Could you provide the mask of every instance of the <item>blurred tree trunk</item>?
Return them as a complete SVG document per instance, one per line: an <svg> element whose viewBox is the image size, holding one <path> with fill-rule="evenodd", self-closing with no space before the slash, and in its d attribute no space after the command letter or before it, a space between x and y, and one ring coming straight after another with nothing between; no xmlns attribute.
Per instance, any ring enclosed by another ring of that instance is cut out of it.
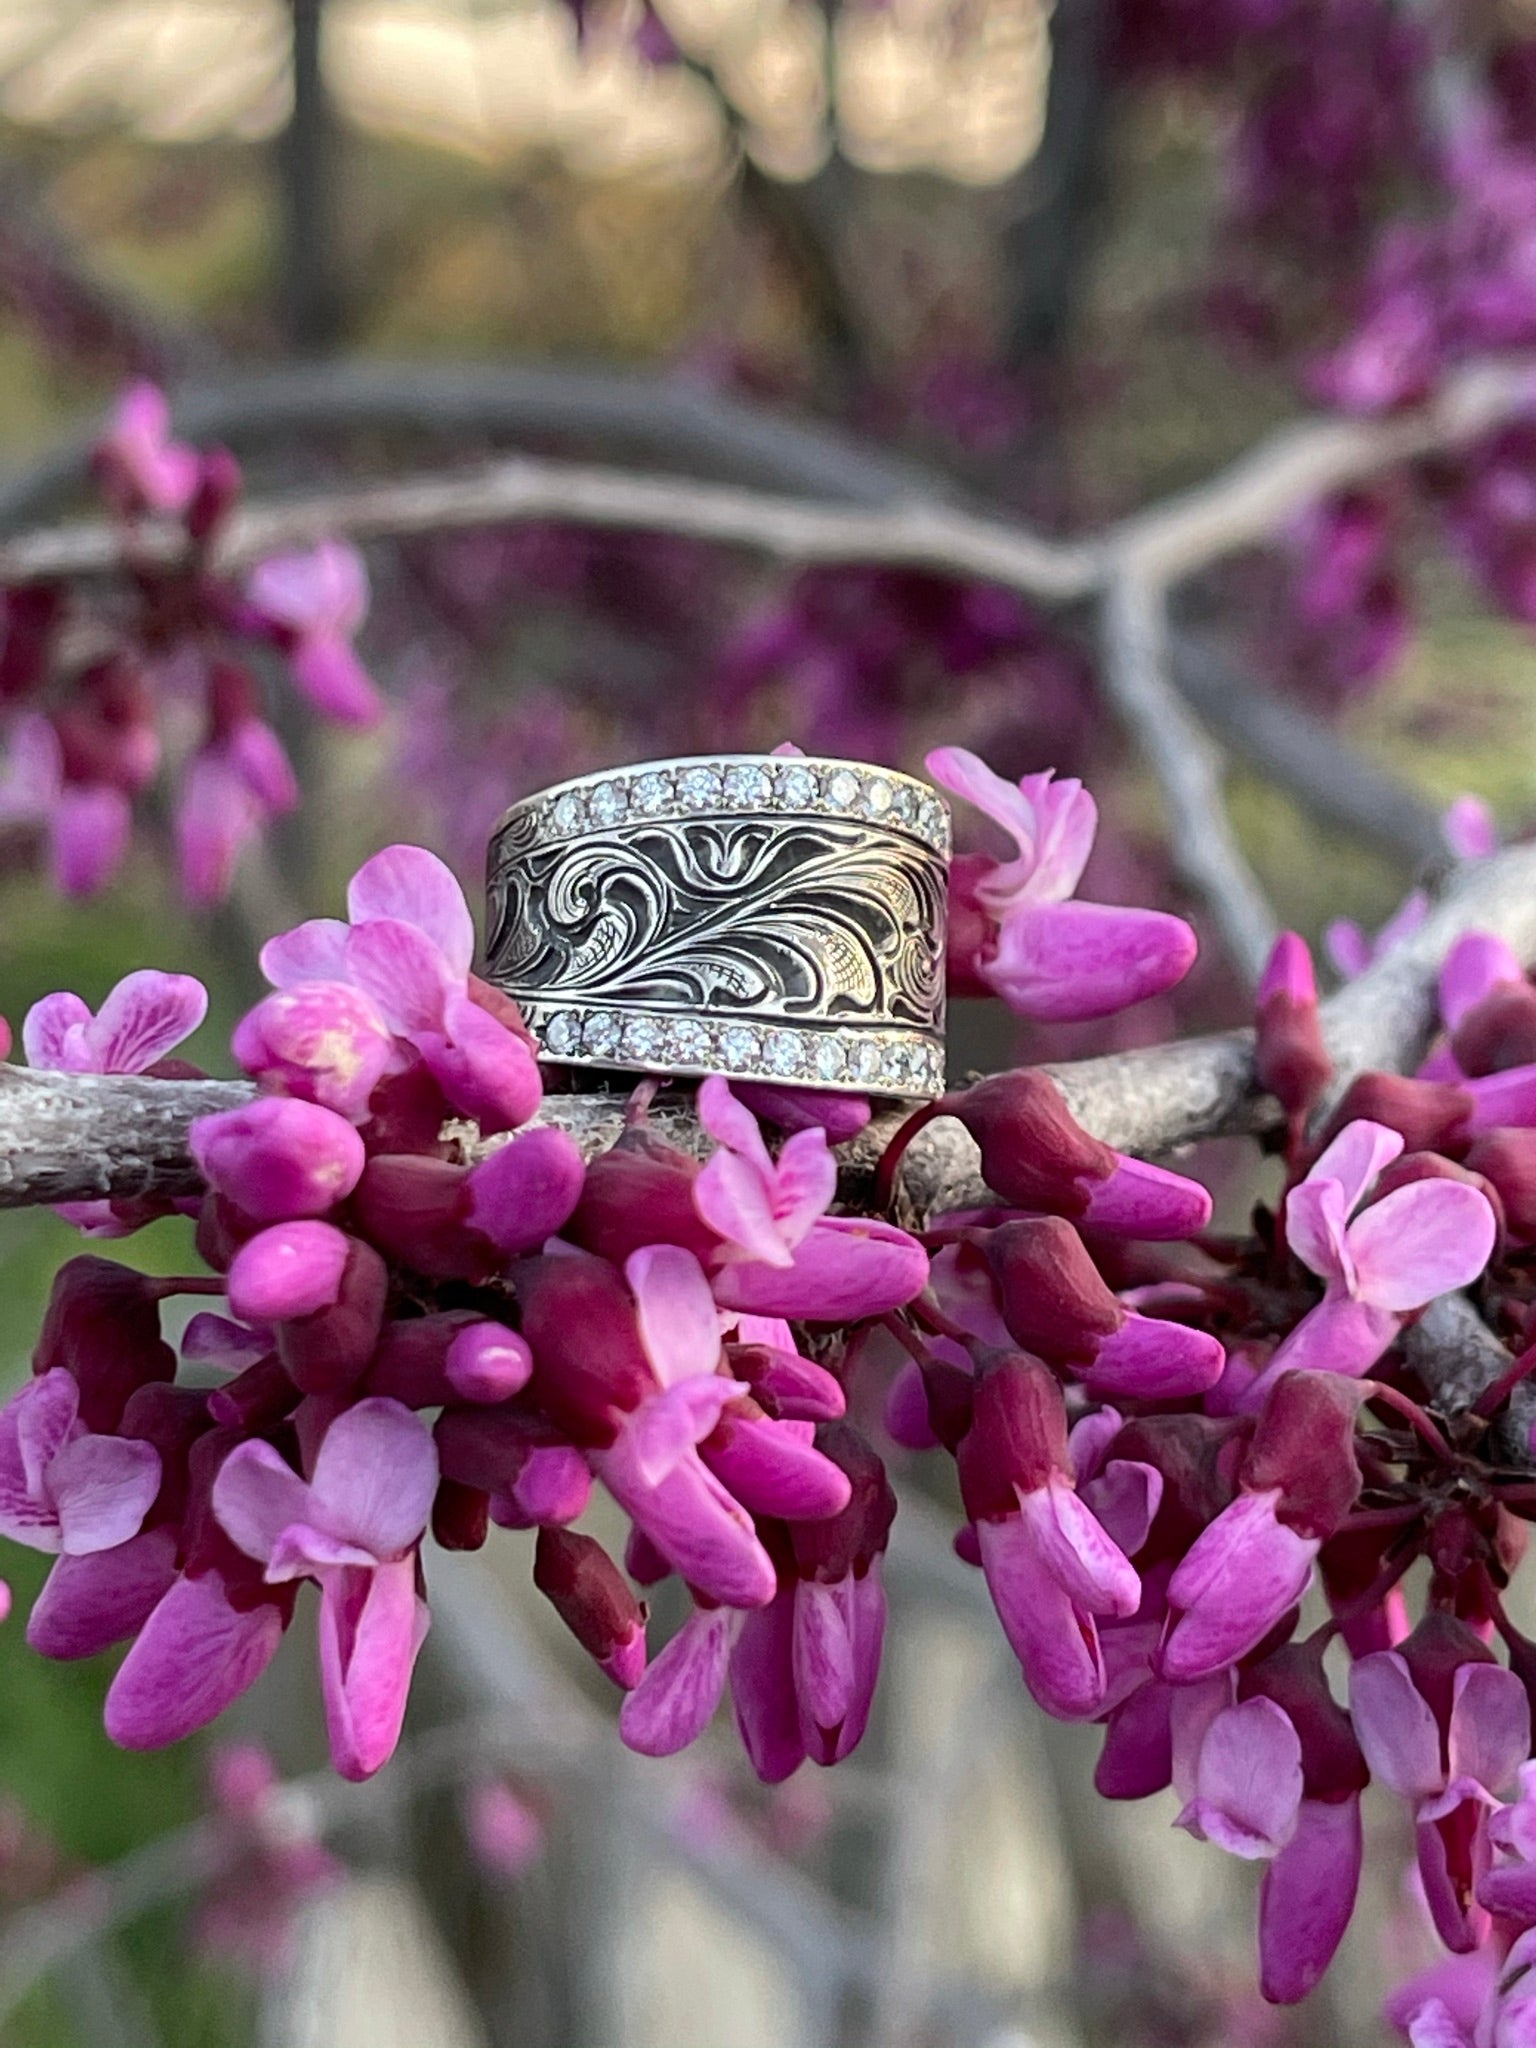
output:
<svg viewBox="0 0 1536 2048"><path fill-rule="evenodd" d="M281 226L279 293L281 328L290 347L301 354L328 349L339 339L343 325L335 236L334 176L337 153L336 127L324 77L322 51L324 0L290 0L292 21L291 68L293 94L291 115L276 147Z"/></svg>

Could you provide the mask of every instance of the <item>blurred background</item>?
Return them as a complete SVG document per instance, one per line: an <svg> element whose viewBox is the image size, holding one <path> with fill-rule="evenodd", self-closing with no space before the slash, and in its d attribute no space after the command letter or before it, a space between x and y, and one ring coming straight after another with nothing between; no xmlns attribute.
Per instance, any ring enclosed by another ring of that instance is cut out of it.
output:
<svg viewBox="0 0 1536 2048"><path fill-rule="evenodd" d="M94 504L83 456L118 391L137 378L167 386L184 436L234 449L253 500L525 450L869 504L915 489L1061 534L1086 530L1208 478L1286 420L1351 397L1345 372L1405 266L1437 311L1495 272L1515 312L1459 331L1506 348L1536 342L1536 127L1528 9L1488 1L1442 14L1407 0L824 0L820 0L0 0L0 532L19 533ZM890 1569L895 1619L874 1732L853 1763L761 1793L726 1739L664 1766L625 1756L602 1698L535 1603L520 1537L433 1571L435 1623L401 1756L370 1788L327 1781L317 1704L293 1645L232 1718L284 1776L272 1845L208 1883L209 1845L239 1806L240 1757L206 1744L129 1759L100 1732L103 1669L45 1664L0 1630L0 1903L19 1991L0 2023L5 2048L815 2048L1376 2041L1381 1990L1419 1957L1395 1896L1363 1909L1329 1985L1296 2014L1273 2015L1253 1997L1249 1873L1169 1830L1170 1800L1108 1812L1090 1791L1094 1736L1036 1716L924 1476L908 1469ZM487 829L517 794L586 768L721 745L799 745L913 766L938 741L971 745L1010 775L1046 766L1089 777L1105 819L1087 893L1191 910L1167 861L1157 794L1099 702L1091 621L915 571L793 568L692 542L530 525L372 545L360 653L386 708L363 732L319 725L272 669L268 709L299 769L304 805L242 851L227 902L196 909L178 894L170 821L148 805L121 874L90 901L60 900L7 835L0 871L0 1010L14 1022L49 989L100 995L137 964L199 973L214 1005L190 1056L226 1071L228 1030L256 988L255 943L284 922L336 909L349 867L385 838L418 837L454 862L475 900ZM1238 836L1283 921L1316 939L1333 918L1378 926L1441 847L1439 812L1469 790L1515 829L1532 804L1536 454L1508 438L1332 503L1187 588L1178 611L1178 683L1227 746ZM1187 988L1105 1027L1023 1031L960 1006L957 1068L1100 1050L1242 1019L1242 983L1211 942ZM0 1355L18 1377L70 1230L48 1214L11 1213L0 1223ZM187 1270L190 1232L161 1222L117 1253L157 1271ZM1234 1206L1254 1189L1252 1162L1211 1155ZM41 1574L7 1556L22 1607ZM1497 162L1498 222L1474 211Z"/></svg>

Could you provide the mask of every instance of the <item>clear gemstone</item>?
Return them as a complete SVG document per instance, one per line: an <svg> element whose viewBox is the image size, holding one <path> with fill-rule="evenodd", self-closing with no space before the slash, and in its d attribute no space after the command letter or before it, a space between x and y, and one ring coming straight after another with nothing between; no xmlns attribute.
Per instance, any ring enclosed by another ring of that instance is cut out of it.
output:
<svg viewBox="0 0 1536 2048"><path fill-rule="evenodd" d="M894 798L893 785L884 777L877 776L870 779L866 785L864 794L866 806L871 815L882 816L891 809Z"/></svg>
<svg viewBox="0 0 1536 2048"><path fill-rule="evenodd" d="M606 781L601 783L592 791L589 801L590 816L599 827L610 827L622 818L627 807L627 796L623 785Z"/></svg>
<svg viewBox="0 0 1536 2048"><path fill-rule="evenodd" d="M622 1048L625 1057L650 1064L656 1062L664 1056L665 1033L657 1020L646 1017L636 1017L627 1021L623 1029Z"/></svg>
<svg viewBox="0 0 1536 2048"><path fill-rule="evenodd" d="M737 764L727 768L724 778L724 796L729 803L755 807L766 803L772 794L768 773L760 767Z"/></svg>
<svg viewBox="0 0 1536 2048"><path fill-rule="evenodd" d="M645 815L655 815L665 810L672 804L674 796L672 778L668 774L652 771L638 776L629 787L631 808Z"/></svg>
<svg viewBox="0 0 1536 2048"><path fill-rule="evenodd" d="M713 807L720 800L720 776L718 771L710 767L696 766L685 770L678 776L678 792L682 801L690 807L702 809Z"/></svg>
<svg viewBox="0 0 1536 2048"><path fill-rule="evenodd" d="M893 786L891 809L894 820L906 826L912 826L917 813L917 794L908 783L899 783Z"/></svg>
<svg viewBox="0 0 1536 2048"><path fill-rule="evenodd" d="M833 805L842 810L852 809L858 801L860 794L860 781L856 773L849 769L843 768L834 771L828 781L827 790L828 796Z"/></svg>
<svg viewBox="0 0 1536 2048"><path fill-rule="evenodd" d="M566 792L555 801L552 812L552 821L555 831L562 834L572 833L581 829L585 822L585 809L581 796L574 792Z"/></svg>
<svg viewBox="0 0 1536 2048"><path fill-rule="evenodd" d="M563 1057L577 1051L581 1040L580 1020L573 1012L560 1012L549 1021L544 1033L544 1043L548 1051L557 1057Z"/></svg>
<svg viewBox="0 0 1536 2048"><path fill-rule="evenodd" d="M814 804L817 796L817 779L813 770L801 763L792 761L777 771L777 793L783 803L793 809L804 809Z"/></svg>
<svg viewBox="0 0 1536 2048"><path fill-rule="evenodd" d="M895 1045L887 1049L883 1065L882 1082L893 1093L903 1093L909 1085L912 1073L912 1056L905 1046Z"/></svg>
<svg viewBox="0 0 1536 2048"><path fill-rule="evenodd" d="M743 1070L754 1070L761 1065L762 1044L759 1032L748 1026L734 1025L726 1028L720 1035L720 1051L723 1067L728 1072L739 1072Z"/></svg>
<svg viewBox="0 0 1536 2048"><path fill-rule="evenodd" d="M883 1061L882 1047L879 1041L873 1038L865 1038L858 1041L854 1051L853 1062L854 1074L859 1081L872 1084L879 1079Z"/></svg>
<svg viewBox="0 0 1536 2048"><path fill-rule="evenodd" d="M620 1040L620 1020L610 1013L600 1010L587 1018L583 1035L583 1044L586 1055L594 1057L611 1057L618 1048Z"/></svg>
<svg viewBox="0 0 1536 2048"><path fill-rule="evenodd" d="M791 1078L802 1070L803 1062L801 1041L798 1033L787 1030L775 1030L769 1034L767 1041L767 1063L774 1074Z"/></svg>
<svg viewBox="0 0 1536 2048"><path fill-rule="evenodd" d="M694 1019L682 1019L671 1024L668 1035L668 1057L681 1066L703 1066L709 1063L712 1050L712 1036L708 1027Z"/></svg>
<svg viewBox="0 0 1536 2048"><path fill-rule="evenodd" d="M845 1065L845 1049L836 1037L829 1036L818 1039L814 1059L814 1066L818 1078L829 1083L840 1081L843 1077Z"/></svg>
<svg viewBox="0 0 1536 2048"><path fill-rule="evenodd" d="M941 842L944 835L944 816L941 808L933 798L925 796L919 801L917 821L917 829L924 838L936 843Z"/></svg>

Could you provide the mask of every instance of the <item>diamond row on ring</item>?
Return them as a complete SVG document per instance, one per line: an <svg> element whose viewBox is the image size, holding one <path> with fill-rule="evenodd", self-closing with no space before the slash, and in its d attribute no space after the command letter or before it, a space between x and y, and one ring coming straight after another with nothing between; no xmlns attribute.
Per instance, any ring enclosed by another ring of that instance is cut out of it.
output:
<svg viewBox="0 0 1536 2048"><path fill-rule="evenodd" d="M701 760L618 772L600 779L590 777L535 799L534 828L540 838L559 839L629 823L757 813L846 817L904 832L944 855L949 852L950 834L947 806L926 786L900 773L872 770L843 762L788 756L778 761Z"/></svg>
<svg viewBox="0 0 1536 2048"><path fill-rule="evenodd" d="M595 1066L619 1061L661 1073L704 1074L721 1070L736 1078L848 1089L901 1097L931 1096L943 1091L944 1066L942 1049L915 1034L888 1030L811 1030L693 1017L664 1017L608 1009L524 1004L526 1019L552 1060Z"/></svg>

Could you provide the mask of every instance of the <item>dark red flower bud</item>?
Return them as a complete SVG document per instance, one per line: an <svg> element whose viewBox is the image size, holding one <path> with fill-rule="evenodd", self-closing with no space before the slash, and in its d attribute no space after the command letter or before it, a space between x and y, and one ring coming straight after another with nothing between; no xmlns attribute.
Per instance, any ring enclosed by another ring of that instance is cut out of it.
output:
<svg viewBox="0 0 1536 2048"><path fill-rule="evenodd" d="M118 1434L151 1443L161 1460L161 1488L145 1518L145 1527L179 1522L184 1514L188 1491L190 1450L198 1438L212 1427L207 1398L201 1391L153 1381L136 1389L125 1406Z"/></svg>
<svg viewBox="0 0 1536 2048"><path fill-rule="evenodd" d="M1464 1016L1451 1037L1451 1049L1459 1065L1468 1076L1479 1077L1536 1062L1536 990L1527 981L1516 984L1504 982L1496 986Z"/></svg>
<svg viewBox="0 0 1536 2048"><path fill-rule="evenodd" d="M354 1214L365 1235L403 1268L437 1279L485 1280L504 1263L487 1240L469 1227L468 1168L445 1160L413 1154L380 1154L369 1158L350 1203Z"/></svg>
<svg viewBox="0 0 1536 2048"><path fill-rule="evenodd" d="M1348 1123L1360 1118L1378 1122L1402 1133L1407 1151L1460 1151L1474 1106L1465 1091L1449 1083L1434 1083L1392 1074L1367 1071L1350 1083L1314 1148L1315 1158Z"/></svg>
<svg viewBox="0 0 1536 2048"><path fill-rule="evenodd" d="M606 1261L581 1251L541 1257L520 1263L514 1274L521 1310L521 1332L533 1351L532 1397L575 1444L599 1449L613 1442L621 1419L656 1388L655 1378L640 1341L634 1306L620 1274Z"/></svg>
<svg viewBox="0 0 1536 2048"><path fill-rule="evenodd" d="M214 741L224 741L250 720L260 716L263 707L260 688L250 669L242 663L220 658L209 665L206 683L206 701L209 738Z"/></svg>
<svg viewBox="0 0 1536 2048"><path fill-rule="evenodd" d="M64 615L65 593L56 585L37 583L13 587L0 594L0 702L13 702L32 693L41 685L50 669L53 636Z"/></svg>
<svg viewBox="0 0 1536 2048"><path fill-rule="evenodd" d="M243 487L241 467L235 455L223 445L201 450L198 480L185 516L186 529L191 540L199 546L207 545L240 498Z"/></svg>
<svg viewBox="0 0 1536 2048"><path fill-rule="evenodd" d="M301 1399L300 1391L275 1352L259 1360L208 1395L208 1407L213 1420L221 1426L256 1434L264 1433L291 1414Z"/></svg>
<svg viewBox="0 0 1536 2048"><path fill-rule="evenodd" d="M595 1539L571 1530L540 1528L535 1549L534 1584L549 1600L573 1636L615 1682L628 1690L636 1684L645 1666L645 1611L608 1553Z"/></svg>
<svg viewBox="0 0 1536 2048"><path fill-rule="evenodd" d="M844 1472L852 1485L849 1504L834 1516L788 1524L788 1533L798 1576L830 1585L850 1576L862 1577L886 1548L898 1504L882 1460L858 1429L844 1420L819 1425L814 1447Z"/></svg>
<svg viewBox="0 0 1536 2048"><path fill-rule="evenodd" d="M163 1283L110 1260L84 1254L66 1262L57 1273L31 1366L36 1376L61 1367L72 1373L80 1387L80 1418L91 1432L110 1433L118 1429L127 1401L137 1389L149 1383L175 1381L176 1355L160 1336L159 1305L166 1291Z"/></svg>
<svg viewBox="0 0 1536 2048"><path fill-rule="evenodd" d="M471 973L467 978L467 992L470 1000L493 1018L537 1055L542 1056L542 1048L529 1028L517 1003L496 986Z"/></svg>
<svg viewBox="0 0 1536 2048"><path fill-rule="evenodd" d="M1109 1449L1112 1457L1153 1465L1163 1476L1162 1500L1147 1549L1137 1557L1182 1557L1202 1531L1236 1499L1239 1471L1254 1429L1250 1418L1213 1418L1190 1414L1160 1414L1132 1419L1117 1435Z"/></svg>
<svg viewBox="0 0 1536 2048"><path fill-rule="evenodd" d="M1279 1101L1297 1130L1316 1104L1333 1071L1320 1026L1316 983L1310 953L1299 935L1287 931L1276 942L1258 989L1254 1070L1261 1086Z"/></svg>
<svg viewBox="0 0 1536 2048"><path fill-rule="evenodd" d="M920 1363L930 1426L942 1445L953 1455L974 1420L975 1375L962 1366L929 1354Z"/></svg>
<svg viewBox="0 0 1536 2048"><path fill-rule="evenodd" d="M415 1155L443 1159L448 1151L440 1133L452 1113L441 1088L423 1061L415 1059L406 1069L379 1082L368 1101L369 1119L360 1129L370 1156Z"/></svg>
<svg viewBox="0 0 1536 2048"><path fill-rule="evenodd" d="M310 1314L280 1323L276 1336L282 1363L297 1387L305 1394L327 1394L351 1388L363 1377L381 1334L389 1290L388 1270L377 1251L359 1238L348 1237L346 1260L334 1301Z"/></svg>
<svg viewBox="0 0 1536 2048"><path fill-rule="evenodd" d="M693 1186L701 1164L641 1123L628 1127L612 1147L589 1162L578 1207L561 1234L619 1267L634 1250L654 1242L679 1246L703 1260L717 1250L720 1242L699 1217L693 1202Z"/></svg>
<svg viewBox="0 0 1536 2048"><path fill-rule="evenodd" d="M1072 1117L1054 1081L1040 1069L1022 1069L989 1078L943 1099L936 1112L952 1115L964 1124L981 1149L983 1179L1005 1203L1015 1207L1044 1210L1069 1217L1086 1213L1094 1183L1109 1179L1119 1164L1117 1153L1081 1129Z"/></svg>
<svg viewBox="0 0 1536 2048"><path fill-rule="evenodd" d="M1125 1323L1126 1313L1103 1279L1073 1225L1057 1215L1014 1220L988 1232L981 1241L998 1289L1003 1317L1011 1334L1024 1349L1055 1364L1091 1362L1102 1342Z"/></svg>
<svg viewBox="0 0 1536 2048"><path fill-rule="evenodd" d="M240 1550L224 1531L212 1509L212 1490L220 1467L237 1444L247 1440L243 1433L216 1427L199 1436L190 1449L186 1509L182 1526L181 1564L188 1576L198 1577L211 1570L218 1571L231 1605L242 1612L267 1603L279 1609L285 1625L291 1620L299 1582L271 1585L265 1582L263 1565Z"/></svg>
<svg viewBox="0 0 1536 2048"><path fill-rule="evenodd" d="M1370 1775L1347 1711L1335 1701L1323 1668L1324 1643L1320 1637L1310 1642L1287 1643L1257 1664L1238 1669L1238 1699L1269 1698L1287 1714L1300 1740L1304 1797L1334 1802L1364 1789Z"/></svg>
<svg viewBox="0 0 1536 2048"><path fill-rule="evenodd" d="M1466 1154L1466 1166L1496 1198L1496 1213L1501 1211L1504 1224L1511 1236L1525 1242L1536 1241L1536 1129L1500 1128L1478 1136Z"/></svg>
<svg viewBox="0 0 1536 2048"><path fill-rule="evenodd" d="M476 1551L485 1544L489 1528L489 1494L485 1491L445 1477L439 1484L432 1509L432 1528L435 1541L445 1550Z"/></svg>
<svg viewBox="0 0 1536 2048"><path fill-rule="evenodd" d="M972 1425L956 1453L963 1502L969 1520L1001 1519L1018 1511L1017 1491L1033 1492L1056 1475L1070 1473L1065 1405L1061 1386L1043 1362L1019 1352L991 1352L978 1361Z"/></svg>
<svg viewBox="0 0 1536 2048"><path fill-rule="evenodd" d="M439 1417L434 1429L442 1473L463 1485L478 1488L489 1494L511 1493L531 1451L559 1440L548 1422L522 1404L511 1402L495 1406L446 1408Z"/></svg>
<svg viewBox="0 0 1536 2048"><path fill-rule="evenodd" d="M1356 1501L1363 1483L1355 1447L1355 1423L1363 1391L1359 1384L1332 1373L1298 1371L1283 1373L1270 1392L1242 1468L1241 1485L1257 1493L1279 1487L1282 1496L1276 1518L1306 1537L1322 1540L1336 1533Z"/></svg>
<svg viewBox="0 0 1536 2048"><path fill-rule="evenodd" d="M1449 1730L1457 1672L1467 1663L1497 1663L1495 1654L1468 1625L1440 1607L1429 1608L1414 1630L1397 1648L1407 1663L1415 1687L1430 1706L1444 1737Z"/></svg>

